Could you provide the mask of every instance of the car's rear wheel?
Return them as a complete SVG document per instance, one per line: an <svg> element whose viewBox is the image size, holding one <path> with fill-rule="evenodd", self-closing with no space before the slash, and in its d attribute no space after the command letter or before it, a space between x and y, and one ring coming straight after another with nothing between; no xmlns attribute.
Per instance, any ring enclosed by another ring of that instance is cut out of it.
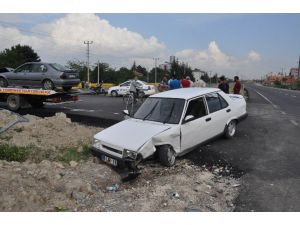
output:
<svg viewBox="0 0 300 225"><path fill-rule="evenodd" d="M172 147L173 146L168 145L158 146L158 157L161 164L165 166L170 167L174 165L176 160L176 154Z"/></svg>
<svg viewBox="0 0 300 225"><path fill-rule="evenodd" d="M231 120L227 126L226 126L225 130L225 134L224 134L226 138L230 139L231 138L235 135L236 131L236 126L237 124L235 120Z"/></svg>
<svg viewBox="0 0 300 225"><path fill-rule="evenodd" d="M54 90L55 88L55 87L54 83L50 80L46 79L48 80L44 80L42 84L43 88L43 89L48 90Z"/></svg>
<svg viewBox="0 0 300 225"><path fill-rule="evenodd" d="M118 95L117 91L111 91L111 96L113 97L117 97Z"/></svg>
<svg viewBox="0 0 300 225"><path fill-rule="evenodd" d="M6 79L2 77L0 77L0 87L7 87L8 85L8 83Z"/></svg>

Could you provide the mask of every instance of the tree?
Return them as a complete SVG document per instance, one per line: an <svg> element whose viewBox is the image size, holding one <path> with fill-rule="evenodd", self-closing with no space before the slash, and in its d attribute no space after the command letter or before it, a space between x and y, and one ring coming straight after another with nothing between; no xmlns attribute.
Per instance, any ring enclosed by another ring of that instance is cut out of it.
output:
<svg viewBox="0 0 300 225"><path fill-rule="evenodd" d="M99 82L104 81L102 82L106 82L108 79L107 75L108 75L107 73L109 69L109 64L105 63L99 63ZM97 82L98 80L98 63L96 63L94 68L91 74L91 82Z"/></svg>
<svg viewBox="0 0 300 225"><path fill-rule="evenodd" d="M10 67L15 68L27 62L40 62L41 60L37 53L30 46L26 45L22 45L18 44L19 45L13 46L9 49L5 49L4 51L0 52L0 67Z"/></svg>
<svg viewBox="0 0 300 225"><path fill-rule="evenodd" d="M209 83L210 79L206 71L204 74L204 75L201 76L201 79L207 83Z"/></svg>
<svg viewBox="0 0 300 225"><path fill-rule="evenodd" d="M79 77L81 81L86 81L87 79L87 67L85 62L84 61L76 60L72 60L67 62L67 67L68 67L73 70L75 70L79 73Z"/></svg>

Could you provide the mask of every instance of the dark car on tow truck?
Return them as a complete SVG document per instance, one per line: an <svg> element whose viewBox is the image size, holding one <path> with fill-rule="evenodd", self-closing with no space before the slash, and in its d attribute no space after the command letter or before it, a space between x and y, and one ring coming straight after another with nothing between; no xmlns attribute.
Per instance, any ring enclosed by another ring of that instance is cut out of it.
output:
<svg viewBox="0 0 300 225"><path fill-rule="evenodd" d="M42 88L46 90L54 90L58 87L62 88L66 91L70 90L72 87L78 85L80 82L79 75L77 71L71 70L61 65L56 63L34 62L29 62L20 66L14 70L9 72L1 73L0 76L0 87L17 86L23 87L27 87Z"/></svg>

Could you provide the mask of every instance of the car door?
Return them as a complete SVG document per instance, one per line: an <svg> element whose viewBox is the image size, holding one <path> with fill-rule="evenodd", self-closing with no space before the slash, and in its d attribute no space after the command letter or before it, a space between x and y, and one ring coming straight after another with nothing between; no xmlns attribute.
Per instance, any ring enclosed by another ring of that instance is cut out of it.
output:
<svg viewBox="0 0 300 225"><path fill-rule="evenodd" d="M26 75L28 79L28 84L29 82L30 86L41 87L42 81L44 78L47 71L47 69L46 65L39 63L34 63L36 64L32 64L30 72Z"/></svg>
<svg viewBox="0 0 300 225"><path fill-rule="evenodd" d="M129 92L131 81L127 81L121 84L120 85L120 86L118 94L123 95Z"/></svg>
<svg viewBox="0 0 300 225"><path fill-rule="evenodd" d="M208 119L210 120L210 127L209 132L211 137L213 137L223 132L227 122L229 114L228 112L230 112L229 106L225 99L220 96L217 92L213 92L205 95L206 103L207 101L207 106L209 111L209 115Z"/></svg>
<svg viewBox="0 0 300 225"><path fill-rule="evenodd" d="M181 127L181 151L183 151L203 142L209 138L207 131L208 130L210 125L209 121L207 121L208 116L209 117L205 101L203 97L197 97L197 98L190 100L188 103L184 117ZM193 116L193 119L186 121L184 120L189 116Z"/></svg>
<svg viewBox="0 0 300 225"><path fill-rule="evenodd" d="M9 77L8 75L8 80L11 85L22 86L27 86L26 74L30 71L31 64L26 64L19 67L15 70L14 71Z"/></svg>

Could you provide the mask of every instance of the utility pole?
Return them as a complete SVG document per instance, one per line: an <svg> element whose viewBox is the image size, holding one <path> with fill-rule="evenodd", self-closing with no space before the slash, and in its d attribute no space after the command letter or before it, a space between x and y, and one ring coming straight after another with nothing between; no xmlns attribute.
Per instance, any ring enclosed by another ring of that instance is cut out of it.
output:
<svg viewBox="0 0 300 225"><path fill-rule="evenodd" d="M99 86L99 76L100 78L99 69L100 63L98 59L98 77L97 82Z"/></svg>
<svg viewBox="0 0 300 225"><path fill-rule="evenodd" d="M87 44L87 82L89 83L90 82L89 69L89 62L90 48L89 47L91 43L92 45L93 41L84 41L84 44Z"/></svg>
<svg viewBox="0 0 300 225"><path fill-rule="evenodd" d="M155 62L155 85L157 82L157 60L159 60L159 58L153 58L153 59Z"/></svg>
<svg viewBox="0 0 300 225"><path fill-rule="evenodd" d="M300 78L300 57L299 55L298 66L298 81Z"/></svg>
<svg viewBox="0 0 300 225"><path fill-rule="evenodd" d="M211 87L211 75L212 71L209 71L209 75L210 73L209 78L209 87Z"/></svg>

